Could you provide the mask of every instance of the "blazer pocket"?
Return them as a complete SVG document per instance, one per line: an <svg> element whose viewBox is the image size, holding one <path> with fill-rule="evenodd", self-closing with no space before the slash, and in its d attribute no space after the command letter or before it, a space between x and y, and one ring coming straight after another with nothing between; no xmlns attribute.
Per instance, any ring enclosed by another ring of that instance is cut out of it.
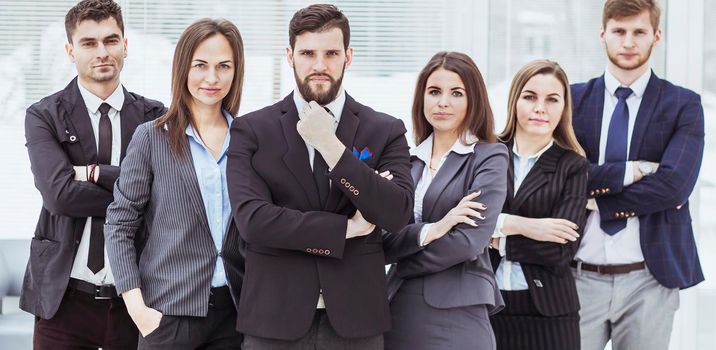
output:
<svg viewBox="0 0 716 350"><path fill-rule="evenodd" d="M665 218L667 223L672 224L686 224L691 223L692 220L689 212L688 203L687 203L679 209L674 208L665 210Z"/></svg>
<svg viewBox="0 0 716 350"><path fill-rule="evenodd" d="M49 250L50 252L56 249L58 242L51 240L43 238L33 237L31 241L31 255L42 259L43 256L47 256L52 254L46 254Z"/></svg>
<svg viewBox="0 0 716 350"><path fill-rule="evenodd" d="M286 255L284 254L280 254L274 249L270 248L266 248L254 245L248 244L247 246L247 250L251 252L259 254L280 257L278 256Z"/></svg>
<svg viewBox="0 0 716 350"><path fill-rule="evenodd" d="M383 247L382 242L374 242L376 243L370 242L372 243L366 243L362 245L359 249L359 254L367 254L382 253L383 251Z"/></svg>
<svg viewBox="0 0 716 350"><path fill-rule="evenodd" d="M483 277L487 277L489 279L490 276L494 276L493 270L486 268L473 264L467 263L465 264L464 265L464 272L475 275Z"/></svg>

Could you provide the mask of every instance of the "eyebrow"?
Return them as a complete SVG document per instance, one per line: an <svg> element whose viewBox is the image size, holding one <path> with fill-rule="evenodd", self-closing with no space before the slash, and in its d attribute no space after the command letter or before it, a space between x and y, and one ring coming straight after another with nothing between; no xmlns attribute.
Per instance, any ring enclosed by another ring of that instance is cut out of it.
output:
<svg viewBox="0 0 716 350"><path fill-rule="evenodd" d="M208 62L204 60L200 59L193 59L192 62L197 61L197 62L206 63L208 64ZM232 63L232 60L227 60L219 62L219 64L228 63Z"/></svg>
<svg viewBox="0 0 716 350"><path fill-rule="evenodd" d="M110 39L119 39L121 38L120 35L116 34L112 34L101 39L103 41ZM98 39L91 37L84 37L77 41L81 43L83 42L94 41Z"/></svg>
<svg viewBox="0 0 716 350"><path fill-rule="evenodd" d="M537 95L537 93L531 90L523 90L522 93L528 93L532 94ZM561 97L563 96L559 93L551 93L546 96L557 96Z"/></svg>

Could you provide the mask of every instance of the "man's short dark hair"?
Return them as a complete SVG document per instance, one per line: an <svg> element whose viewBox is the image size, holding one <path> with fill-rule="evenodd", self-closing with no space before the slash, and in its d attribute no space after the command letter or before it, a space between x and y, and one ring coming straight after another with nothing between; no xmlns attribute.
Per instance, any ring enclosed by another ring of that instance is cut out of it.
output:
<svg viewBox="0 0 716 350"><path fill-rule="evenodd" d="M72 36L76 28L82 21L91 20L98 22L110 18L110 17L115 19L124 37L124 26L122 16L121 8L118 4L111 0L83 0L69 10L65 17L65 28L69 43L72 43Z"/></svg>
<svg viewBox="0 0 716 350"><path fill-rule="evenodd" d="M335 28L339 28L343 36L344 50L348 48L350 39L350 29L348 20L345 16L336 6L329 4L313 4L296 12L290 22L289 27L289 43L292 50L295 46L296 36L300 35L305 32L321 32Z"/></svg>
<svg viewBox="0 0 716 350"><path fill-rule="evenodd" d="M606 30L607 22L611 19L618 20L624 18L638 15L645 11L648 11L650 17L650 21L654 31L659 29L660 14L661 14L660 8L656 0L606 0L603 10L602 23L603 29Z"/></svg>

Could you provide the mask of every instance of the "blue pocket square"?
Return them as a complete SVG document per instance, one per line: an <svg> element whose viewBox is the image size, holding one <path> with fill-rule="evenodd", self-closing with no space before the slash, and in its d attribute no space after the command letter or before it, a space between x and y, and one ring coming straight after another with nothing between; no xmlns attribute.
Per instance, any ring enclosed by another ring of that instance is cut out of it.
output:
<svg viewBox="0 0 716 350"><path fill-rule="evenodd" d="M354 145L352 152L359 160L363 161L368 160L373 158L373 154L368 147L364 147L362 151L359 152L355 146Z"/></svg>

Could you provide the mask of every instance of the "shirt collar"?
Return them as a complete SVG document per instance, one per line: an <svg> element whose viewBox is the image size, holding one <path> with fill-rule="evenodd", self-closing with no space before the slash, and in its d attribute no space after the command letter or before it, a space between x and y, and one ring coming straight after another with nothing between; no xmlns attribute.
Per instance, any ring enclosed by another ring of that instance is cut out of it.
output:
<svg viewBox="0 0 716 350"><path fill-rule="evenodd" d="M545 152L550 148L552 147L554 143L554 139L552 139L548 144L536 153L533 155L528 157L527 159L537 159ZM516 142L513 142L512 149L513 155L514 153L517 157L521 157L517 150L516 146Z"/></svg>
<svg viewBox="0 0 716 350"><path fill-rule="evenodd" d="M341 116L345 103L346 99L346 95L345 91L342 86L336 98L331 102L324 106L330 110L338 124L340 122ZM308 103L296 88L293 93L293 99L298 112L301 112Z"/></svg>
<svg viewBox="0 0 716 350"><path fill-rule="evenodd" d="M191 137L198 143L203 144L196 132L191 123L189 123L186 128L185 131L186 134ZM231 114L227 111L223 109L222 110L223 114L226 119L229 126L230 127L233 120ZM167 124L165 124L165 129L167 126Z"/></svg>
<svg viewBox="0 0 716 350"><path fill-rule="evenodd" d="M432 155L433 133L431 133L424 141L414 148L410 150L410 154L417 157L426 164L428 164ZM466 138L469 144L464 146L458 137L451 148L446 154L453 152L460 154L468 154L474 152L475 143L479 140L473 135L469 135Z"/></svg>
<svg viewBox="0 0 716 350"><path fill-rule="evenodd" d="M640 97L644 94L649 80L652 74L652 70L648 68L648 70L628 87L632 89L633 93L636 97ZM604 74L605 86L606 89L611 96L615 96L615 93L618 88L623 86L611 72L607 69Z"/></svg>
<svg viewBox="0 0 716 350"><path fill-rule="evenodd" d="M101 104L105 103L109 104L111 108L115 109L116 111L120 112L124 103L125 96L121 84L118 84L117 88L113 92L106 100L103 100L89 91L80 83L78 78L77 83L79 90L87 108L92 114L96 114Z"/></svg>

